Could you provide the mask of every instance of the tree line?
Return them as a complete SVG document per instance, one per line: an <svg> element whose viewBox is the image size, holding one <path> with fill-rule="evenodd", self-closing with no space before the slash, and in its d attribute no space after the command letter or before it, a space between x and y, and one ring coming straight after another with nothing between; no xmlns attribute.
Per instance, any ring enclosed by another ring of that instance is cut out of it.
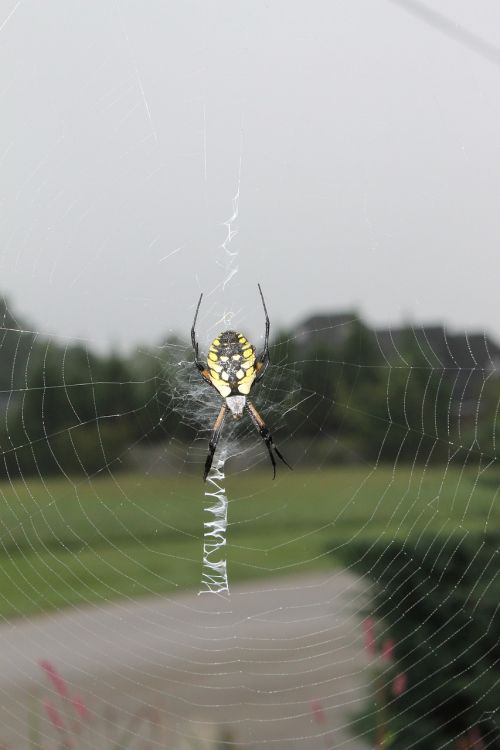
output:
<svg viewBox="0 0 500 750"><path fill-rule="evenodd" d="M477 384L468 394L466 409L462 389L456 387L458 371L429 365L430 360L420 342L410 335L400 342L397 356L391 361L377 346L371 330L357 319L340 345L312 339L305 343L293 332L280 332L271 346L271 367L252 395L264 414L270 413L274 432L290 437L290 445L308 443L310 453L321 449L324 460L339 461L446 461L456 446L480 445L483 450L493 453L496 449L496 427L500 389L497 379L479 371L475 373ZM189 417L189 381L197 375L191 366L192 352L185 341L171 339L156 347L146 347L127 355L114 352L100 355L79 344L63 345L31 332L10 314L5 300L0 306L0 419L1 474L6 477L35 474L85 473L89 476L110 466L115 470L127 466L136 444L146 445L174 439L188 444L204 425L197 425ZM206 397L217 402L219 395L207 388ZM207 436L212 426L206 423Z"/></svg>

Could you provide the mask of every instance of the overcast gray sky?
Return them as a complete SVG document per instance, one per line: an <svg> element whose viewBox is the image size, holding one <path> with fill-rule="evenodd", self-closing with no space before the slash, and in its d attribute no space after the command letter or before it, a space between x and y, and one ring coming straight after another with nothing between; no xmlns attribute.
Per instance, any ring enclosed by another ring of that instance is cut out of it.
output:
<svg viewBox="0 0 500 750"><path fill-rule="evenodd" d="M443 322L452 328L485 329L500 339L499 293L500 167L500 65L438 31L390 0L262 0L177 1L1 0L0 13L0 289L37 330L66 337L81 336L100 346L158 340L164 333L189 330L199 291L208 293L200 318L201 338L214 332L223 311L233 309L236 324L250 334L262 331L262 313L255 284L262 282L274 326L291 326L312 311L357 309L374 325L396 325L404 318L420 322ZM500 49L500 6L496 1L442 0L428 5ZM239 194L229 263L221 246L238 188ZM221 283L234 271L224 290Z"/></svg>

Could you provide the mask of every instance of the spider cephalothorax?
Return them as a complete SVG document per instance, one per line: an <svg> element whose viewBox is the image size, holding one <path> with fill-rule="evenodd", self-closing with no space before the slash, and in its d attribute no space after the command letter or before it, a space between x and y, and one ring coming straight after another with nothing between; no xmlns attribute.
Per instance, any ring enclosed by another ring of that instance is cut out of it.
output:
<svg viewBox="0 0 500 750"><path fill-rule="evenodd" d="M265 313L266 323L264 350L260 356L256 357L255 347L249 342L243 334L232 331L224 331L210 344L206 366L199 358L199 350L195 332L197 317L203 295L200 295L191 332L191 338L195 356L195 364L202 377L219 392L225 400L214 425L209 447L209 452L205 465L204 480L208 475L228 408L235 419L241 418L246 408L254 424L259 431L267 447L273 467L274 477L276 472L276 464L273 452L290 468L291 468L274 444L271 434L264 421L247 397L253 387L264 375L269 363L269 339L270 323L262 291L258 285Z"/></svg>

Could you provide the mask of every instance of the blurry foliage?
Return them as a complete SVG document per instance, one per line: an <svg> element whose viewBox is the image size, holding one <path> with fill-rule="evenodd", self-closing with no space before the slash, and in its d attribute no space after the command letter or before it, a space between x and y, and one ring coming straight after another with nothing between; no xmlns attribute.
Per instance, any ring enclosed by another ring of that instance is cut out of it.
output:
<svg viewBox="0 0 500 750"><path fill-rule="evenodd" d="M481 438L494 453L500 429L492 430L492 415L496 415L500 401L500 384L497 378L484 377L484 388L476 394L481 410L464 406L463 387L457 387L456 372L439 367L431 350L413 335L400 338L391 358L383 354L374 332L355 318L345 327L332 326L330 344L324 328L305 337L295 332L279 332L271 348L271 366L255 394L258 404L270 417L271 428L289 436L300 451L300 438L316 443L323 460L440 461L448 459L450 443L458 437L462 444ZM174 438L186 442L192 441L195 427L186 410L186 399L189 395L188 373L192 352L186 342L171 336L162 346L145 348L126 356L115 353L100 356L79 345L61 346L36 334L9 312L7 303L0 299L0 443L3 453L3 475L97 472L112 464L114 470L127 464L132 446Z"/></svg>
<svg viewBox="0 0 500 750"><path fill-rule="evenodd" d="M0 296L0 352L1 356L0 373L0 393L2 402L7 399L12 388L23 379L26 367L37 338L37 334L28 330L28 324L21 319L14 317L10 311L8 301Z"/></svg>
<svg viewBox="0 0 500 750"><path fill-rule="evenodd" d="M420 750L457 750L463 747L486 747L496 750L500 749L500 718L498 702L500 683L500 648L498 637L500 628L500 534L480 535L462 532L450 537L424 536L402 540L352 540L339 551L344 563L377 584L374 609L383 620L393 639L395 664L387 672L387 680L395 670L405 675L406 689L399 695L391 694L385 705L387 728L392 750L405 750L410 747ZM467 744L471 735L477 736L477 744Z"/></svg>
<svg viewBox="0 0 500 750"><path fill-rule="evenodd" d="M8 407L2 433L5 468L10 477L17 472L25 474L34 473L46 474L84 472L92 475L120 457L139 433L139 422L136 415L140 408L138 391L135 383L131 381L127 365L117 354L99 358L78 345L64 348L45 342L32 351L29 364L18 398Z"/></svg>
<svg viewBox="0 0 500 750"><path fill-rule="evenodd" d="M24 333L12 332L9 337L15 337L23 343L16 348L11 340L2 354L0 369L2 382L10 384L3 392L3 416L0 426L0 440L3 456L0 472L5 476L85 473L89 476L112 466L113 471L128 465L130 450L137 442L157 442L170 433L189 440L191 436L183 433L176 416L162 407L162 395L168 383L168 370L173 366L168 347L162 347L155 353L145 350L126 357L115 353L100 356L79 345L62 347L53 342L42 339L23 341ZM20 349L26 353L23 368L19 368L16 357Z"/></svg>
<svg viewBox="0 0 500 750"><path fill-rule="evenodd" d="M490 377L485 380L484 388L481 395L481 406L478 416L478 424L472 423L464 435L464 442L470 444L475 444L476 447L480 446L484 454L490 457L496 456L500 445L500 378L494 377L495 373L490 373Z"/></svg>
<svg viewBox="0 0 500 750"><path fill-rule="evenodd" d="M103 750L187 750L222 750L227 747L236 750L242 747L237 741L234 733L229 727L209 725L200 727L200 723L187 720L183 722L175 721L165 708L149 704L144 704L126 713L118 711L108 705L103 712L96 710L91 695L87 697L74 693L72 685L67 681L51 661L44 659L38 662L50 689L32 697L28 707L26 734L30 750L85 750L92 748ZM7 750L7 746L0 744L0 750Z"/></svg>
<svg viewBox="0 0 500 750"><path fill-rule="evenodd" d="M400 351L400 356L389 363L382 355L372 332L359 321L354 321L343 343L335 348L313 346L291 353L298 358L295 367L295 380L299 385L295 397L296 409L291 411L287 419L288 431L317 438L319 431L326 437L337 436L354 450L359 459L377 459L392 461L397 457L404 460L427 459L441 460L447 456L448 444L453 437L452 386L450 379L443 376L443 369L432 368L415 339L409 336Z"/></svg>

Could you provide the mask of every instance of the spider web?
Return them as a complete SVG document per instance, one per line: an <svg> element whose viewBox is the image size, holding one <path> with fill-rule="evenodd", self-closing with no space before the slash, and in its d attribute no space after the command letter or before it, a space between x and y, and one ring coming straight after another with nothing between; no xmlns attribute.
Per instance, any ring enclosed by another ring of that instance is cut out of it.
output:
<svg viewBox="0 0 500 750"><path fill-rule="evenodd" d="M353 748L379 745L384 710L405 721L407 702L420 706L422 683L437 703L457 678L451 668L436 673L410 639L397 626L424 604L431 623L468 580L467 621L495 628L495 615L480 613L497 581L499 357L493 302L498 189L495 44L480 41L494 32L497 9L486 4L472 34L466 4L455 4L456 24L414 2L359 6L379 40L362 34L357 6L320 4L306 19L299 6L264 5L187 8L170 16L157 6L140 11L122 1L94 7L48 3L39 16L24 0L4 7L0 16L2 127L2 290L7 295L0 333L1 418L0 547L2 558L1 615L0 742L9 748L191 748L198 747ZM279 464L275 482L266 449L249 420L227 420L213 469L225 487L210 517L211 491L201 482L208 438L221 401L196 373L188 340L197 298L205 292L196 330L202 353L221 330L235 327L261 349L264 323L256 282L261 282L271 318L271 366L252 396L294 472ZM467 725L461 704L447 710L457 729L447 748L497 747L497 714L493 709ZM437 662L449 644L460 640L465 624L458 618L447 621L441 642L421 624L421 644ZM408 747L445 746L423 706ZM477 542L476 554L438 600L423 588L451 577L458 556ZM493 660L481 664L479 702L496 684ZM285 49L286 36L295 42L284 70L275 64L276 50ZM347 66L364 97L340 87ZM474 656L477 642L464 637L456 659ZM321 105L334 81L335 115ZM206 581L225 596L197 596ZM421 575L413 600L404 587ZM399 573L385 557L395 547ZM395 59L407 78L393 76ZM208 549L215 528L216 550Z"/></svg>

